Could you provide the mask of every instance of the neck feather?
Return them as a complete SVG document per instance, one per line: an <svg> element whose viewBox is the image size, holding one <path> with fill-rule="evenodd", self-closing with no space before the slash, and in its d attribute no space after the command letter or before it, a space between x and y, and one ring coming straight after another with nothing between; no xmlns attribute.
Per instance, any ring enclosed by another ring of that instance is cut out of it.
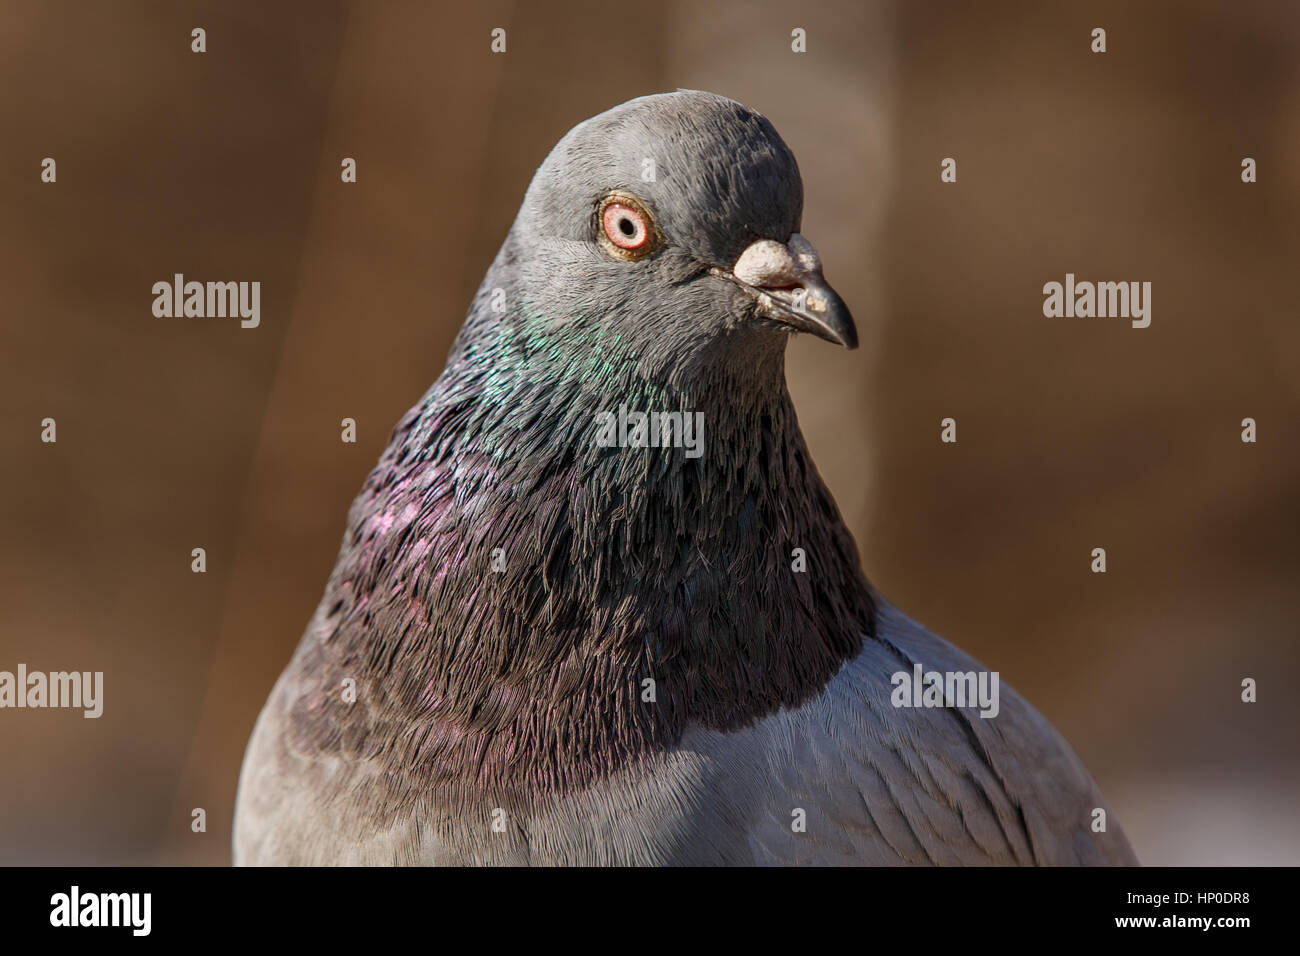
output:
<svg viewBox="0 0 1300 956"><path fill-rule="evenodd" d="M441 379L398 426L389 447L354 504L340 557L300 655L328 699L342 676L353 676L368 699L373 751L386 753L396 767L422 767L421 780L531 793L580 787L626 763L675 744L688 725L734 730L817 693L872 632L873 607L853 542L811 461L784 385L783 342L740 335L686 365L664 363L662 374L628 341L587 331L546 332L542 323L522 322L462 336ZM624 412L681 412L704 426L696 458L687 447L601 447L601 427ZM350 719L330 703L296 711L295 730L321 744Z"/></svg>

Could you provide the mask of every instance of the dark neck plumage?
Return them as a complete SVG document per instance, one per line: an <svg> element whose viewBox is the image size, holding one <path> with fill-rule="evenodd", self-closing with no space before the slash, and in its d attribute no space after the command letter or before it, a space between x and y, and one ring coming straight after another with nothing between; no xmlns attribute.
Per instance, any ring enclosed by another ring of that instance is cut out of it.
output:
<svg viewBox="0 0 1300 956"><path fill-rule="evenodd" d="M402 422L351 511L349 532L314 625L324 649L313 665L334 679L351 668L377 699L371 721L402 741L389 752L447 782L532 792L576 787L677 741L688 725L733 730L816 694L872 633L872 603L853 542L808 454L783 382L784 341L741 332L684 363L646 354L649 345L599 331L596 323L547 321L525 309L506 317L490 316L481 296L440 380ZM681 412L704 424L697 458L688 447L602 447L599 435L605 413L618 414Z"/></svg>

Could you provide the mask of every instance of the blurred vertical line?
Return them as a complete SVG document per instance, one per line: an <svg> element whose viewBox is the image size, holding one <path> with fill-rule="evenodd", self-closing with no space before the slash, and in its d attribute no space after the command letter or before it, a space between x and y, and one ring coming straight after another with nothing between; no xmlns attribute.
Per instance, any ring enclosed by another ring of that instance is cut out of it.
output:
<svg viewBox="0 0 1300 956"><path fill-rule="evenodd" d="M897 9L891 0L810 5L784 0L727 0L710 6L711 17L703 22L693 0L675 0L667 8L672 44L665 70L672 86L696 87L738 99L768 117L796 155L804 183L803 233L819 251L827 277L852 309L862 346L852 353L800 335L791 340L786 357L787 382L814 459L860 545L864 565L870 572L869 520L875 482L875 421L881 413L870 402L882 325L888 321L883 249L894 174ZM791 32L796 26L806 31L807 53L793 53Z"/></svg>
<svg viewBox="0 0 1300 956"><path fill-rule="evenodd" d="M229 680L258 680L261 672L238 669L258 650L248 644L259 636L240 625L249 610L233 584L223 608L219 637L209 657L207 686L186 769L175 794L172 833L185 831L196 794L207 793L209 840L192 850L178 846L174 838L164 840L159 852L166 862L229 862L235 792L247 735L246 714L229 692ZM256 539L267 531L258 524L260 508L283 487L272 488L264 495L256 489L258 471L275 470L273 447L291 421L297 389L313 384L317 370L288 369L279 361L264 411L250 480L245 486L232 581L247 580L266 560ZM322 141L327 145L347 135L345 131L360 119L340 106L345 83L369 93L369 81L379 85L400 70L382 48L384 28L392 25L392 10L348 6L345 27L335 61L334 82ZM310 266L328 262L336 225L327 190L336 183L338 157L321 150L315 203L308 224L296 293L288 313L286 338L306 348L320 346L320 336L338 332L310 315L300 299L310 301L320 291L304 285ZM491 137L489 121L475 127L457 126L436 141L436 149L455 149L467 155L479 155ZM475 99L493 103L490 113L498 113L506 71L487 69L476 72ZM501 14L496 8L477 7L470 16L475 26L505 26L510 34L516 5L509 1ZM449 275L453 270L463 276L480 268L466 242L450 244L462 261L443 264ZM426 94L434 104L463 91L431 85ZM306 614L283 639L291 653L308 621ZM469 189L480 193L492 174L484 165L474 163L478 182ZM387 155L388 169L397 178L411 157ZM382 198L373 193L361 215L382 215ZM370 169L381 161L375 153L392 142L368 143L361 139L359 148L373 147ZM409 183L410 188L427 189L436 173L428 171L421 181ZM275 666L276 675L289 660L288 653ZM264 700L271 684L255 688ZM412 123L431 122L430 116L412 117ZM438 223L451 224L451 214L437 217ZM436 11L420 9L415 16L432 16ZM477 49L477 32L465 49ZM330 526L347 511L329 515ZM435 194L457 196L459 190L439 191ZM221 803L211 799L220 787ZM422 144L407 144L415 152ZM411 23L412 32L424 24ZM365 472L374 463L366 459Z"/></svg>
<svg viewBox="0 0 1300 956"><path fill-rule="evenodd" d="M461 289L463 302L468 303L511 226L531 177L554 144L574 125L627 99L655 92L662 76L670 18L647 6L629 5L619 9L617 22L605 14L602 5L570 0L552 5L522 5L512 17L511 45L484 147L477 192L479 216L469 249L471 266ZM636 55L629 58L623 42L633 45Z"/></svg>
<svg viewBox="0 0 1300 956"><path fill-rule="evenodd" d="M274 405L280 382L280 373L295 318L311 241L319 215L321 193L331 176L326 149L327 134L335 121L334 111L351 13L350 4L343 2L312 5L312 16L317 17L335 16L339 19L336 41L330 54L331 92L323 109L317 150L316 179L297 255L294 286L284 303L283 326L252 451L245 466L238 499L238 523L233 539L232 568L226 579L225 593L220 604L219 621L203 665L208 679L204 682L203 702L194 723L186 764L175 785L171 826L159 833L154 852L156 860L163 863L183 862L187 855L170 852L176 841L174 833L189 833L193 803L184 799L187 794L193 793L204 766L201 743L213 730L213 709L221 710L217 701L221 688L213 688L214 663L227 637L226 621L239 578L237 567L248 532L249 502L255 473L265 438L269 412ZM223 840L223 849L229 852L229 838ZM213 833L210 813L208 834Z"/></svg>

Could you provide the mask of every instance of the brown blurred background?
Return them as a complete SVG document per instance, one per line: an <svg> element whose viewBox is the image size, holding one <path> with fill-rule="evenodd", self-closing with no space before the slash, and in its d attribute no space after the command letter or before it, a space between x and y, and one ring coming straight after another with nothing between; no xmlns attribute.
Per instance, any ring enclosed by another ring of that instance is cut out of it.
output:
<svg viewBox="0 0 1300 956"><path fill-rule="evenodd" d="M798 156L807 186L804 228L858 319L864 347L854 353L799 339L789 348L789 383L815 455L859 542L867 576L896 603L1003 674L1060 728L1092 771L1146 863L1300 863L1300 655L1297 651L1300 452L1296 269L1300 248L1300 10L1271 2L949 3L668 2L664 4L0 2L0 670L104 670L105 713L0 710L0 863L221 863L229 860L229 827L240 758L255 716L314 608L337 551L348 506L398 418L431 383L537 163L572 124L637 94L690 86L730 95L768 115ZM246 331L235 320L154 318L151 285L178 272L197 280L261 280L262 326ZM1152 324L1042 317L1042 284L1069 273L1083 279L1152 281ZM939 419L957 419L959 443L940 444ZM1090 53L1090 29L1107 28L1109 53ZM1091 548L1107 548L1109 573L1089 572ZM1259 703L1239 702L1244 676L1259 680ZM340 183L341 158L357 158L359 182ZM208 573L190 573L191 548L207 548ZM958 159L958 183L939 182L942 158ZM1259 183L1240 182L1242 157L1258 160ZM339 441L341 418L359 422L356 445ZM507 29L507 53L489 52L491 28ZM58 444L41 444L40 421L57 419ZM1239 441L1245 416L1258 420L1258 444ZM192 807L207 810L207 833L190 832ZM207 29L207 53L190 52L192 28ZM57 184L39 181L45 156L57 159ZM792 28L807 30L807 53L790 52Z"/></svg>

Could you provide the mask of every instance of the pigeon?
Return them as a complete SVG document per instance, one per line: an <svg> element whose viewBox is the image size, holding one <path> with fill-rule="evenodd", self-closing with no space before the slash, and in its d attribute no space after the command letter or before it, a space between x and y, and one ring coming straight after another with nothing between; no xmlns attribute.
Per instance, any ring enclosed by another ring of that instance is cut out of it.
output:
<svg viewBox="0 0 1300 956"><path fill-rule="evenodd" d="M793 153L764 116L724 96L681 90L633 99L573 127L541 163L435 384L402 419L351 508L340 553L317 610L258 718L241 769L233 836L233 859L240 865L934 865L1135 864L1134 853L1087 771L1054 727L996 675L892 606L866 581L855 544L809 454L784 380L784 346L799 332L854 349L857 327L801 229L803 184Z"/></svg>

